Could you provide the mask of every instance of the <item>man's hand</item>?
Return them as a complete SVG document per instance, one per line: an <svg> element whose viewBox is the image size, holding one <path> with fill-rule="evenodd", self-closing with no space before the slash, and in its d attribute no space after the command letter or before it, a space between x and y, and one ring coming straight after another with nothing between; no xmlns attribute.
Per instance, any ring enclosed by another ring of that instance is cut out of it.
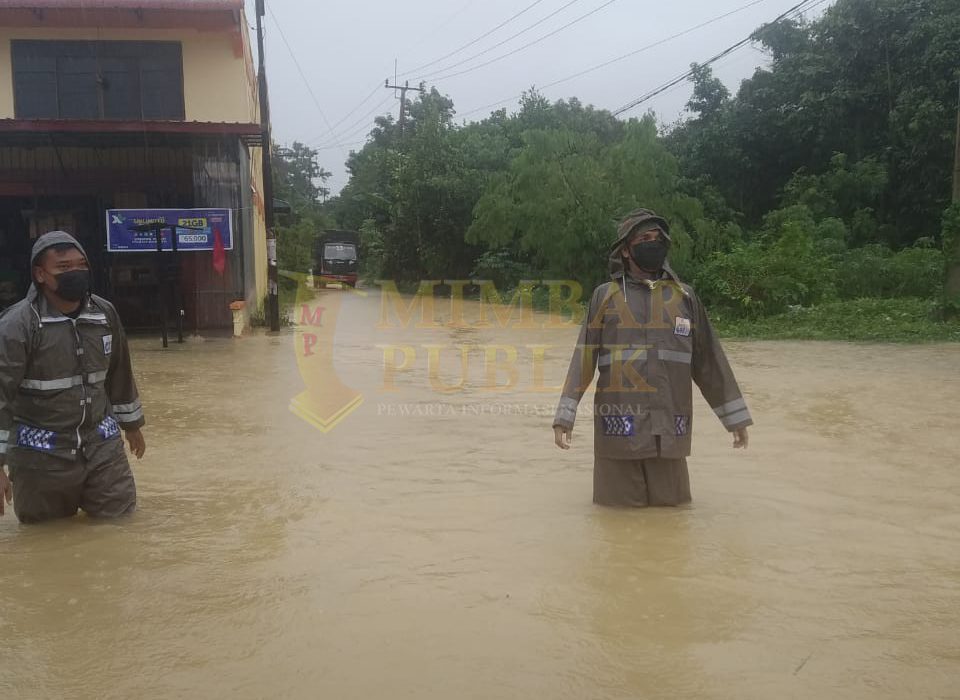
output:
<svg viewBox="0 0 960 700"><path fill-rule="evenodd" d="M0 516L5 515L5 506L12 503L12 485L10 480L6 474L4 467L0 464Z"/></svg>
<svg viewBox="0 0 960 700"><path fill-rule="evenodd" d="M734 436L733 449L747 449L749 440L747 428L745 427L734 431Z"/></svg>
<svg viewBox="0 0 960 700"><path fill-rule="evenodd" d="M126 431L125 433L131 453L135 455L138 459L142 459L146 450L146 446L145 439L140 429Z"/></svg>
<svg viewBox="0 0 960 700"><path fill-rule="evenodd" d="M570 430L558 425L559 426L554 426L555 440L556 445L561 449L567 450L570 449L572 438L572 430Z"/></svg>

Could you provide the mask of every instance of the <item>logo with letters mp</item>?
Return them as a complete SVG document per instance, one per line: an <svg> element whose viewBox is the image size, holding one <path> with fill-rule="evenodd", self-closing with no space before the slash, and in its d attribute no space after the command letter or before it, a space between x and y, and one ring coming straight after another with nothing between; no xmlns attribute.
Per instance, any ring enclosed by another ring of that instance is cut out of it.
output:
<svg viewBox="0 0 960 700"><path fill-rule="evenodd" d="M320 299L315 296L311 277L300 274L282 272L286 276L298 281L297 302L295 308L295 350L299 372L305 384L305 390L291 400L289 407L292 413L322 432L328 433L360 406L363 400L362 394L340 380L335 363L334 338L338 319L352 295L367 295L345 286L342 290L326 293Z"/></svg>

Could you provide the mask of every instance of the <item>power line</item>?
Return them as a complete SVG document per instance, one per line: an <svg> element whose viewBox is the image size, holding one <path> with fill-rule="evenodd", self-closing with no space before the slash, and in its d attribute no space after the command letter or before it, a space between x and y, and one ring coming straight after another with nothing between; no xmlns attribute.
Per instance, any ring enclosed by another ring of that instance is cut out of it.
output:
<svg viewBox="0 0 960 700"><path fill-rule="evenodd" d="M542 86L538 89L545 90L575 79L640 54L720 21L726 18L769 0L752 0L751 2L705 21L699 24L652 43L575 73ZM466 112L460 116L467 116L521 98L523 94L519 94L504 99Z"/></svg>
<svg viewBox="0 0 960 700"><path fill-rule="evenodd" d="M358 145L367 144L367 139L346 143L342 143L325 146L312 149L318 151L332 150L350 147Z"/></svg>
<svg viewBox="0 0 960 700"><path fill-rule="evenodd" d="M335 139L341 138L347 134L342 134L338 137L334 133L335 129L354 114L376 94L381 88L380 83L355 107L335 124L331 125L321 105L319 100L308 81L302 68L273 10L272 5L266 4L275 23L283 41L304 83L328 129L327 134ZM361 121L380 108L386 100L362 117ZM348 130L352 128L360 122L355 122Z"/></svg>
<svg viewBox="0 0 960 700"><path fill-rule="evenodd" d="M417 72L441 62L457 54L491 35L497 31L543 2L543 0L536 0L492 29L457 49L433 61L427 63L405 72L399 77L408 77Z"/></svg>
<svg viewBox="0 0 960 700"><path fill-rule="evenodd" d="M683 86L693 75L692 70L680 75L661 86L651 91L643 96L641 102L645 102L658 96L669 93ZM739 50L745 48L746 44L738 46L734 51L727 51L702 64L698 64L699 66L712 65L728 58ZM613 116L618 116L622 113L619 110L612 113Z"/></svg>
<svg viewBox="0 0 960 700"><path fill-rule="evenodd" d="M436 76L434 80L443 80L466 74L485 67L532 47L599 12L618 0L607 0L604 4L577 18L539 38L502 55L480 64L452 74Z"/></svg>
<svg viewBox="0 0 960 700"><path fill-rule="evenodd" d="M382 84L379 80L376 85L370 93L359 103L339 120L333 124L332 128L324 134L313 137L307 141L307 143L316 142L329 137L335 138L334 131L361 108L375 95L380 91Z"/></svg>
<svg viewBox="0 0 960 700"><path fill-rule="evenodd" d="M697 25L618 57L545 85L541 89L547 89L583 76L618 62L645 52L720 21L740 12L770 0L753 0L748 3L735 9L705 21Z"/></svg>
<svg viewBox="0 0 960 700"><path fill-rule="evenodd" d="M379 112L387 103L394 99L392 95L389 95L372 109L333 137L333 141L340 141L356 134L358 127L365 128L368 124L368 119ZM321 144L325 147L331 144L329 140ZM380 85L377 89L382 89ZM316 143L316 140L311 143Z"/></svg>
<svg viewBox="0 0 960 700"><path fill-rule="evenodd" d="M338 141L350 136L355 133L358 126L365 125L368 119L380 110L393 99L392 96L387 96L362 115L345 127L341 129L329 139L316 139L313 143L320 142L326 144L331 143L331 141Z"/></svg>
<svg viewBox="0 0 960 700"><path fill-rule="evenodd" d="M674 89L694 75L694 71L690 70L643 95L627 105L613 112L613 116L618 116L655 97L670 91ZM774 24L787 18L791 19L805 12L813 9L830 0L819 0L815 2L811 0L805 0L766 24ZM751 42L754 34L726 49L705 62L698 64L698 67L708 66L728 56L738 50L746 46Z"/></svg>
<svg viewBox="0 0 960 700"><path fill-rule="evenodd" d="M282 28L276 15L273 10L271 3L265 3L285 45L295 65L304 84L312 98L317 108L320 115L330 131L334 131L324 111L299 62Z"/></svg>
<svg viewBox="0 0 960 700"><path fill-rule="evenodd" d="M378 81L374 88L355 107L346 114L337 122L333 125L333 129L335 129L352 116L373 97L380 91L380 82Z"/></svg>
<svg viewBox="0 0 960 700"><path fill-rule="evenodd" d="M693 76L695 71L691 70L646 93L638 98L626 104L613 112L613 116L618 116L663 93ZM775 24L789 17L799 15L805 11L811 10L829 0L819 0L815 2L811 0L803 0L767 24ZM751 42L755 33L722 51L705 62L698 64L698 68L711 65L721 59L738 50Z"/></svg>
<svg viewBox="0 0 960 700"><path fill-rule="evenodd" d="M528 32L559 14L581 0L571 0L541 19L517 32L496 44L480 52L446 67L438 69L424 78L428 78L448 71L470 62L508 43L514 39Z"/></svg>
<svg viewBox="0 0 960 700"><path fill-rule="evenodd" d="M367 112L338 135L338 139L348 138L358 133L358 129L362 130L368 128L370 119L385 113L382 109L395 98L391 95L389 95ZM387 114L393 110L386 110Z"/></svg>
<svg viewBox="0 0 960 700"><path fill-rule="evenodd" d="M469 0L455 12L447 17L438 24L433 26L429 31L419 37L411 46L418 47L425 41L441 30L450 25L454 20L458 18L475 4L474 0Z"/></svg>
<svg viewBox="0 0 960 700"><path fill-rule="evenodd" d="M689 78L693 76L694 72L690 70L676 77L627 104L612 112L612 116L618 116L653 98L682 83L686 82ZM749 43L751 39L747 38L728 48L703 63L698 64L699 68L709 66L739 49Z"/></svg>

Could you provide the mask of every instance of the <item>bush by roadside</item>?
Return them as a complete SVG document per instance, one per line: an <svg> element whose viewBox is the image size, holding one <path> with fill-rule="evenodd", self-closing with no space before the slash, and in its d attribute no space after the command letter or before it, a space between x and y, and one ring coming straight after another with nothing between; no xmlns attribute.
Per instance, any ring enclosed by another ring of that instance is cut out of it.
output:
<svg viewBox="0 0 960 700"><path fill-rule="evenodd" d="M722 336L727 338L756 339L834 340L872 342L960 342L960 322L944 322L939 319L939 304L934 300L914 298L896 299L864 299L830 302L811 307L791 307L787 312L773 316L752 319L738 318L721 313L713 315L713 322Z"/></svg>

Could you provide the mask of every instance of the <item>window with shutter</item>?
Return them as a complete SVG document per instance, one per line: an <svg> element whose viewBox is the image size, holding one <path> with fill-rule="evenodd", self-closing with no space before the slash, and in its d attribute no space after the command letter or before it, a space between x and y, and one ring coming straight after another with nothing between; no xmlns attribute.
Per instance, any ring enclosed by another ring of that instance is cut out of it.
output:
<svg viewBox="0 0 960 700"><path fill-rule="evenodd" d="M13 40L12 55L16 117L24 119L58 118L63 119L154 120L181 120L185 119L181 45L174 42L144 42L106 41L102 42Z"/></svg>

